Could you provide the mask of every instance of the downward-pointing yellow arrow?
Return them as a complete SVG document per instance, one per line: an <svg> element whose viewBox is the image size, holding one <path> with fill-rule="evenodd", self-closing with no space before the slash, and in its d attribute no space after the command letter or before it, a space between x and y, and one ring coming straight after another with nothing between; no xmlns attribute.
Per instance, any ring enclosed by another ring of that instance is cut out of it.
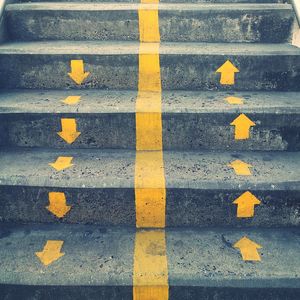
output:
<svg viewBox="0 0 300 300"><path fill-rule="evenodd" d="M49 206L46 207L49 211L59 218L60 218L64 217L70 210L71 208L72 207L67 205L66 200L65 194L61 192L49 192Z"/></svg>
<svg viewBox="0 0 300 300"><path fill-rule="evenodd" d="M243 104L244 102L242 98L231 96L227 97L224 99L230 104Z"/></svg>
<svg viewBox="0 0 300 300"><path fill-rule="evenodd" d="M216 73L221 73L220 82L223 85L233 85L235 82L235 73L238 73L239 71L231 62L230 60L227 60L223 65L216 70Z"/></svg>
<svg viewBox="0 0 300 300"><path fill-rule="evenodd" d="M58 157L56 161L53 163L49 163L49 165L53 167L55 170L60 171L70 167L74 165L71 163L73 159L73 157Z"/></svg>
<svg viewBox="0 0 300 300"><path fill-rule="evenodd" d="M90 72L84 72L84 65L83 60L71 60L71 72L69 73L68 74L72 80L76 82L79 86L90 74Z"/></svg>
<svg viewBox="0 0 300 300"><path fill-rule="evenodd" d="M237 205L237 217L240 218L246 218L253 217L254 215L254 206L257 205L258 205L262 202L254 196L251 192L247 191L237 198L233 203Z"/></svg>
<svg viewBox="0 0 300 300"><path fill-rule="evenodd" d="M250 166L251 167L253 166L251 165L246 163L240 160L234 160L236 161L232 161L228 166L233 168L236 174L236 175L245 176L250 176L251 174Z"/></svg>
<svg viewBox="0 0 300 300"><path fill-rule="evenodd" d="M233 247L236 248L240 249L241 254L244 261L261 261L261 259L257 249L261 249L263 247L258 244L252 241L245 236L237 242L235 243Z"/></svg>
<svg viewBox="0 0 300 300"><path fill-rule="evenodd" d="M248 139L250 136L250 127L257 125L244 114L240 114L230 125L235 126L235 139L237 140L241 140Z"/></svg>
<svg viewBox="0 0 300 300"><path fill-rule="evenodd" d="M77 128L76 121L75 119L61 119L61 123L62 131L57 133L57 134L69 144L73 143L79 136L81 133L82 132L77 132Z"/></svg>
<svg viewBox="0 0 300 300"><path fill-rule="evenodd" d="M73 105L77 104L80 100L81 96L69 96L62 101L63 103L64 101L64 103L69 105Z"/></svg>
<svg viewBox="0 0 300 300"><path fill-rule="evenodd" d="M46 266L52 263L57 260L65 254L60 252L63 244L64 243L63 241L55 240L48 240L46 243L46 244L41 252L37 252L35 253L36 255L45 266Z"/></svg>

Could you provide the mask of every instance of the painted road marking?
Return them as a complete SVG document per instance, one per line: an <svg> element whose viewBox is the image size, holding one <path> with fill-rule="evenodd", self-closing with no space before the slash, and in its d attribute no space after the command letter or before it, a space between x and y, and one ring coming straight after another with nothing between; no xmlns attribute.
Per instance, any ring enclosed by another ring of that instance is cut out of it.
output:
<svg viewBox="0 0 300 300"><path fill-rule="evenodd" d="M76 84L81 85L86 78L90 75L90 72L85 72L84 69L84 64L83 60L71 60L71 64L70 62L71 68L71 72L67 74L70 76L70 77Z"/></svg>
<svg viewBox="0 0 300 300"><path fill-rule="evenodd" d="M63 101L62 99L62 102L69 105L74 105L76 104L80 101L81 97L82 96L70 96L66 97Z"/></svg>
<svg viewBox="0 0 300 300"><path fill-rule="evenodd" d="M74 165L71 163L73 159L73 157L65 157L59 156L54 163L49 163L49 165L55 169L55 170L60 171L70 167Z"/></svg>
<svg viewBox="0 0 300 300"><path fill-rule="evenodd" d="M235 243L233 247L236 248L240 249L241 254L244 261L261 261L261 258L259 254L257 249L261 249L263 247L262 246L252 241L245 236L237 242Z"/></svg>
<svg viewBox="0 0 300 300"><path fill-rule="evenodd" d="M62 192L49 192L48 196L49 200L49 206L46 207L49 211L57 217L59 218L63 218L70 210L71 208L72 207L67 205L66 198L65 194Z"/></svg>
<svg viewBox="0 0 300 300"><path fill-rule="evenodd" d="M62 118L61 121L62 132L57 132L58 135L69 144L71 144L78 138L81 133L82 132L77 132L77 127L76 120L72 118Z"/></svg>
<svg viewBox="0 0 300 300"><path fill-rule="evenodd" d="M245 161L238 160L234 160L236 161L233 161L227 166L233 168L236 175L243 176L248 176L252 175L251 172L250 168L253 166L249 164L244 162Z"/></svg>
<svg viewBox="0 0 300 300"><path fill-rule="evenodd" d="M163 151L137 151L136 154L135 177L135 188L136 210L136 227L140 228L142 227L165 228L166 199L165 179L164 172Z"/></svg>
<svg viewBox="0 0 300 300"><path fill-rule="evenodd" d="M153 230L149 231L137 231L135 239L134 264L133 283L133 300L152 300L156 299L163 300L167 300L169 296L168 277L168 267L166 249L166 239L164 230Z"/></svg>
<svg viewBox="0 0 300 300"><path fill-rule="evenodd" d="M239 73L239 69L234 66L230 60L227 60L223 65L216 70L216 73L221 73L220 79L220 83L223 85L234 85L235 83L235 73Z"/></svg>
<svg viewBox="0 0 300 300"><path fill-rule="evenodd" d="M154 4L140 4L139 7L138 11L139 21L139 27L140 41L143 42L160 42L159 22L158 9L158 3Z"/></svg>
<svg viewBox="0 0 300 300"><path fill-rule="evenodd" d="M254 209L255 205L257 205L261 204L261 201L249 191L246 191L235 200L234 201L233 203L237 205L237 217L240 218L247 218L254 217Z"/></svg>
<svg viewBox="0 0 300 300"><path fill-rule="evenodd" d="M256 125L253 121L248 118L245 114L241 114L229 125L235 126L235 138L236 140L240 140L249 139L250 135L250 129L251 127Z"/></svg>
<svg viewBox="0 0 300 300"><path fill-rule="evenodd" d="M46 266L52 263L57 260L61 257L65 255L65 253L62 253L61 250L64 241L56 240L48 240L45 245L43 249L43 251L34 253L36 254L36 255L45 266Z"/></svg>
<svg viewBox="0 0 300 300"><path fill-rule="evenodd" d="M231 96L227 97L224 99L230 104L235 104L233 105L240 104L244 104L244 102L243 98L242 98Z"/></svg>

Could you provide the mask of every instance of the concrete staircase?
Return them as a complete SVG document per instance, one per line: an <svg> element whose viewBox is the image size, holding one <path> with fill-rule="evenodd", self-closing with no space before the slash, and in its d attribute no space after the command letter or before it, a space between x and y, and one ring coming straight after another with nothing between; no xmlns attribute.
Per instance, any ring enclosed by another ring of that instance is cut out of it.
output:
<svg viewBox="0 0 300 300"><path fill-rule="evenodd" d="M166 0L161 3L132 1L35 0L31 1L8 1L4 17L4 40L0 48L0 300L101 299L168 300L237 299L300 299L300 49L290 45L295 18L291 5L279 0L192 0L186 1Z"/></svg>

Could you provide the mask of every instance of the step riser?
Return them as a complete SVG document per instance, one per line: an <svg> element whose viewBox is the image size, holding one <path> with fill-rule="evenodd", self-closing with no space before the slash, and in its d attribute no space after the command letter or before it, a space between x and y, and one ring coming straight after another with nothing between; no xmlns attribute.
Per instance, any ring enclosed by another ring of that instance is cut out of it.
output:
<svg viewBox="0 0 300 300"><path fill-rule="evenodd" d="M134 189L84 189L23 187L1 186L0 191L0 221L5 222L30 223L55 223L62 222L78 224L95 224L103 226L135 226L135 216ZM300 191L260 191L250 190L262 203L255 207L255 218L236 218L237 206L231 203L245 191L226 190L167 189L166 226L195 226L199 227L214 226L242 226L246 227L261 226L269 227L276 226L300 226L299 201ZM45 207L49 205L48 192L64 192L67 200L67 204L72 206L71 210L61 221L49 212Z"/></svg>
<svg viewBox="0 0 300 300"><path fill-rule="evenodd" d="M282 43L289 41L293 18L292 11L287 9L281 10L249 10L245 9L235 10L220 10L212 8L211 10L185 11L172 11L160 10L159 15L160 32L162 41L186 42L251 42ZM8 26L12 40L134 40L139 41L139 28L137 11L122 11L8 11Z"/></svg>
<svg viewBox="0 0 300 300"><path fill-rule="evenodd" d="M135 149L136 143L135 138L136 134L135 113L114 114L88 114L82 115L76 114L50 115L46 116L17 114L6 117L1 115L0 128L1 146L72 148L95 148L108 149L112 148L127 149ZM300 115L296 114L291 115L269 114L248 114L246 115L258 125L250 129L250 138L246 140L234 140L234 127L229 124L240 114L185 114L163 114L163 145L165 150L196 150L205 149L222 150L226 149L235 150L300 150L300 137L299 133ZM82 133L73 144L69 145L58 136L57 132L61 131L61 118L76 118L77 130Z"/></svg>
<svg viewBox="0 0 300 300"><path fill-rule="evenodd" d="M97 300L101 299L120 300L129 300L133 299L133 287L129 286L117 286L113 287L107 286L100 287L94 286L89 287L87 286L62 286L64 287L56 286L28 286L16 285L0 285L0 296L3 295L4 299L17 300L21 299L26 300L64 299L65 300ZM280 300L284 299L295 300L299 299L300 295L300 289L284 288L241 288L243 289L220 287L204 287L182 286L181 287L169 286L169 299L174 300L194 300L203 299L226 300L238 300L242 299L247 300L251 300L254 298L258 300Z"/></svg>
<svg viewBox="0 0 300 300"><path fill-rule="evenodd" d="M300 62L299 55L279 55L231 55L227 56L215 55L160 54L162 86L164 90L180 89L187 90L262 90L295 91L300 90ZM138 68L138 55L98 55L44 55L0 54L0 88L38 88L42 89L71 88L130 89L137 90ZM85 69L91 73L85 82L79 87L69 78L68 73L71 59L83 59L85 63ZM236 83L232 85L223 85L219 84L220 74L214 73L228 58L239 68L240 73L236 74Z"/></svg>

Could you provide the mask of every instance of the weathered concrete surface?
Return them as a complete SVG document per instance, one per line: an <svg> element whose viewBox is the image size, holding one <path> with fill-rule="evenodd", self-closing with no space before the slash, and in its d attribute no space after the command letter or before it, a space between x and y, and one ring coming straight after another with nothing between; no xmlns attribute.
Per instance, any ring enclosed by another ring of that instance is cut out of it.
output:
<svg viewBox="0 0 300 300"><path fill-rule="evenodd" d="M164 149L189 150L209 149L248 150L290 150L295 151L300 149L300 93L250 92L239 93L211 92L163 92L162 100L163 136ZM0 96L0 146L74 148L108 148L135 149L135 104L138 93L129 91L54 91L45 90L41 91L4 91ZM234 140L234 127L229 124L243 112L258 125L252 127L249 140ZM75 118L78 131L82 132L77 140L70 146L56 134L61 130L61 118ZM81 101L73 107L60 102L70 95L81 95ZM244 105L236 105L228 104L225 99L229 96L241 97L244 101Z"/></svg>
<svg viewBox="0 0 300 300"><path fill-rule="evenodd" d="M229 226L277 226L300 225L300 153L260 152L234 153L206 152L164 152L165 171L167 191L167 209L166 214L167 226L212 226L216 225ZM0 152L0 221L13 222L60 222L45 208L48 204L48 193L52 191L62 192L66 194L68 205L72 205L72 209L62 222L90 224L135 226L134 179L135 151L120 151L76 150L67 151L43 150L9 150ZM255 208L255 218L241 220L236 217L236 205L231 203L248 189L263 202ZM253 177L236 176L234 172L227 164L236 159L240 159L252 165ZM58 156L73 156L74 166L61 172L55 172L47 163L55 161Z"/></svg>
<svg viewBox="0 0 300 300"><path fill-rule="evenodd" d="M180 89L197 90L285 90L300 90L300 49L286 44L249 44L240 43L236 44L222 43L162 43L160 47L160 53L162 85L164 90ZM106 42L92 41L79 42L53 41L49 42L11 43L0 45L0 88L6 88L76 88L127 89L137 89L138 66L138 56L139 42ZM70 59L83 59L85 63L85 68L92 73L85 82L79 88L66 74L70 71ZM220 74L215 72L228 58L241 70L236 76L236 84L232 86L223 86L219 84Z"/></svg>
<svg viewBox="0 0 300 300"><path fill-rule="evenodd" d="M158 4L161 41L188 42L250 42L279 43L287 42L290 38L294 17L291 5L280 4L195 4L181 3L183 4ZM25 40L139 40L138 9L143 7L148 9L149 5L113 3L30 3L8 5L6 9L8 21L8 27L12 39L20 41Z"/></svg>
<svg viewBox="0 0 300 300"><path fill-rule="evenodd" d="M63 299L132 299L132 279L135 229L113 229L91 226L73 226L59 225L53 226L31 225L29 226L2 226L0 230L0 253L1 257L0 280L0 294L5 299L21 299L16 296L22 294L22 300ZM170 299L254 299L287 299L291 300L298 299L300 294L300 282L299 278L300 266L298 246L300 241L299 232L294 229L274 229L244 230L214 228L209 230L175 229L166 230L166 237L170 295ZM58 239L64 241L62 251L66 254L47 268L42 266L34 253L41 250L47 239ZM240 239L244 234L264 247L260 251L262 261L257 263L246 263L242 261L239 251L231 246Z"/></svg>
<svg viewBox="0 0 300 300"><path fill-rule="evenodd" d="M185 2L192 3L285 3L290 1L288 0L160 0L160 2L165 3L187 3ZM12 1L17 3L18 2L22 3L31 2L35 3L36 2L86 2L86 0L12 0ZM93 3L110 2L127 2L131 3L140 2L140 0L90 0L88 1Z"/></svg>

